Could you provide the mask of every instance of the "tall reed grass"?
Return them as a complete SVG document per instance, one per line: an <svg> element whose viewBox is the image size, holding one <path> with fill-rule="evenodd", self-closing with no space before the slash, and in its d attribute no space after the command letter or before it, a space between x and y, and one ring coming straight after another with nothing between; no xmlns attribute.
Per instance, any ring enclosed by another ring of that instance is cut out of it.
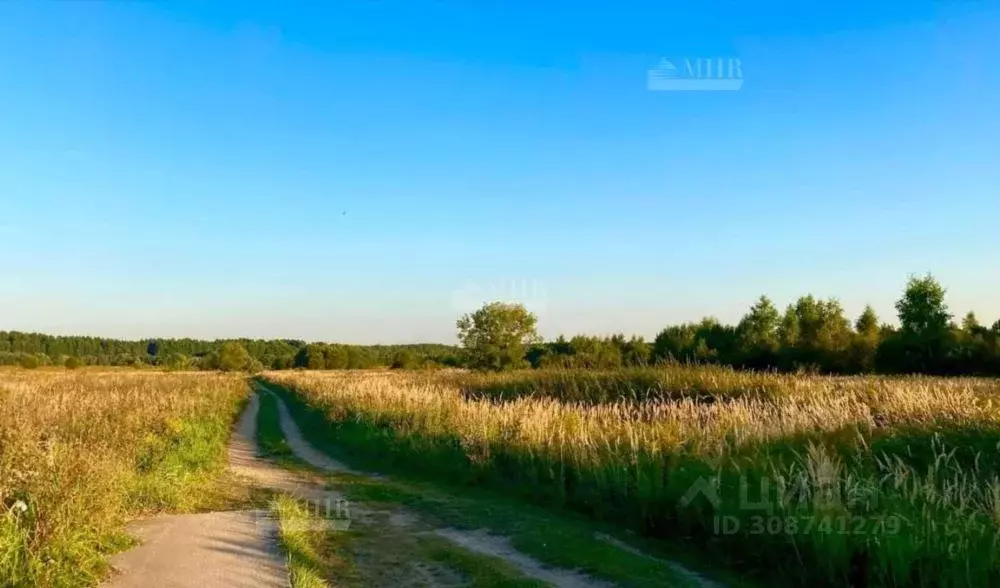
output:
<svg viewBox="0 0 1000 588"><path fill-rule="evenodd" d="M321 411L331 424L327 431L346 453L378 465L461 483L493 486L549 504L568 507L651 535L689 540L740 568L787 585L868 586L983 586L1000 584L1000 553L997 548L1000 513L1000 413L996 405L1000 381L969 379L793 376L682 367L618 372L534 372L505 375L368 373L268 373L267 378L292 392L293 399Z"/></svg>
<svg viewBox="0 0 1000 588"><path fill-rule="evenodd" d="M0 586L83 586L96 584L106 572L106 555L129 544L121 529L128 517L159 510L186 510L194 507L200 493L223 469L229 426L249 390L245 381L239 376L119 371L34 371L0 370Z"/></svg>

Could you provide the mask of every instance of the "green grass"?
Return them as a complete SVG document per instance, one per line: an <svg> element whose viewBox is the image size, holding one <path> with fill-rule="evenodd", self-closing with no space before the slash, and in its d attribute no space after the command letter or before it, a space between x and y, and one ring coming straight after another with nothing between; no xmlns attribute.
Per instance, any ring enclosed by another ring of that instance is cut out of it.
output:
<svg viewBox="0 0 1000 588"><path fill-rule="evenodd" d="M327 532L322 528L321 521L302 503L287 495L279 495L272 503L271 508L278 520L280 543L287 556L292 588L326 588L332 585L326 580L335 578L339 580L349 579L352 574L352 566L346 547L348 540L346 534L338 532ZM340 581L333 585L342 585Z"/></svg>
<svg viewBox="0 0 1000 588"><path fill-rule="evenodd" d="M546 588L547 583L527 578L519 571L501 559L470 552L443 538L428 536L419 538L420 549L427 559L440 563L462 574L473 588Z"/></svg>
<svg viewBox="0 0 1000 588"><path fill-rule="evenodd" d="M600 534L613 536L645 553L682 561L692 567L698 564L696 554L680 553L676 547L668 550L666 545L623 534L620 529L591 521L570 512L556 512L511 499L486 489L442 487L436 484L411 480L385 480L347 474L334 474L327 477L332 485L352 500L387 506L400 506L420 514L429 525L469 530L487 529L495 534L509 538L513 547L545 564L566 569L578 569L621 586L641 588L688 585L687 581L662 562L623 550L599 539ZM738 581L734 576L729 586L752 585Z"/></svg>
<svg viewBox="0 0 1000 588"><path fill-rule="evenodd" d="M165 434L148 436L140 450L135 470L127 492L127 504L132 512L153 512L169 510L175 512L197 512L215 509L220 498L219 481L226 471L227 457L226 449L231 425L223 420L213 418L177 422Z"/></svg>
<svg viewBox="0 0 1000 588"><path fill-rule="evenodd" d="M267 394L259 394L260 407L257 418L257 443L262 456L278 460L295 458L286 441L280 426L280 421L275 398Z"/></svg>

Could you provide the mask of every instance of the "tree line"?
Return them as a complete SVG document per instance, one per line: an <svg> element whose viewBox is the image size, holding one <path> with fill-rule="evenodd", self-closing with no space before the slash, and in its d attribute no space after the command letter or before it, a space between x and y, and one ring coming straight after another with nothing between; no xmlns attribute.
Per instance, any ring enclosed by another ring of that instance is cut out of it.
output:
<svg viewBox="0 0 1000 588"><path fill-rule="evenodd" d="M519 304L491 303L457 321L461 347L443 344L367 345L312 343L288 339L239 339L219 340L175 339L129 340L0 331L0 365L59 365L160 366L172 369L250 370L275 369L333 369L459 367L498 370L533 367L609 369L676 362L724 364L743 369L852 373L1000 374L1000 319L987 326L970 312L957 323L945 303L945 289L932 276L912 277L896 305L898 326L884 323L869 306L852 322L836 299L821 300L811 295L801 297L781 312L767 296L761 296L736 325L726 325L712 317L664 328L653 341L621 335L602 337L580 335L542 343L536 332L537 319Z"/></svg>
<svg viewBox="0 0 1000 588"><path fill-rule="evenodd" d="M945 289L931 275L911 278L895 306L899 324L895 326L882 322L870 305L852 323L836 299L821 300L811 295L803 296L781 312L767 296L761 296L736 325L726 325L712 317L664 328L652 341L621 335L606 337L579 336L540 343L534 330L535 318L522 307L495 302L462 318L457 324L469 366L485 369L504 369L527 365L537 368L551 367L608 369L678 362L722 364L742 369L800 371L847 374L860 373L1000 374L1000 319L988 326L970 312L956 323L945 302Z"/></svg>
<svg viewBox="0 0 1000 588"><path fill-rule="evenodd" d="M257 339L202 340L186 338L176 339L125 340L84 336L59 336L11 331L0 331L0 365L22 365L26 367L45 365L64 365L71 367L90 365L143 367L154 366L175 369L222 369L258 371L264 369L358 369L376 367L395 367L412 368L442 365L458 365L459 350L454 346L438 344L372 345L353 345L314 343L288 339L261 340Z"/></svg>

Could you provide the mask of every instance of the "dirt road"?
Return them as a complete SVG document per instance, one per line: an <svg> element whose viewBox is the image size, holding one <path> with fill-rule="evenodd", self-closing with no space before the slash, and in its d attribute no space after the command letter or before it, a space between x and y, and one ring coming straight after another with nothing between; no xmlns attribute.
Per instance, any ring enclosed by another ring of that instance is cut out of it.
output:
<svg viewBox="0 0 1000 588"><path fill-rule="evenodd" d="M142 542L140 546L112 557L111 563L117 573L105 584L110 588L161 587L165 588L218 587L265 588L289 586L285 559L278 548L275 524L266 511L239 511L183 515L164 515L134 523L127 529ZM231 468L268 486L293 487L296 483L281 470L257 458L255 434L258 399L254 394L240 419L229 444Z"/></svg>

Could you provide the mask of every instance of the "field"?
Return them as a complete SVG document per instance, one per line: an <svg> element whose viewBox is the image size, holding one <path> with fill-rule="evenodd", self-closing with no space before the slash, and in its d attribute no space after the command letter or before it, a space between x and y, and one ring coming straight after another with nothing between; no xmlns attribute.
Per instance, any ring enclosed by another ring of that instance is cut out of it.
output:
<svg viewBox="0 0 1000 588"><path fill-rule="evenodd" d="M831 377L741 373L725 369L677 367L653 370L519 372L487 376L460 372L270 372L265 378L290 392L286 397L302 409L320 411L331 424L327 431L347 462L462 486L482 486L556 508L566 508L658 538L690 545L768 585L887 586L987 586L1000 582L997 524L1000 519L1000 412L995 405L1000 383L994 379L909 377Z"/></svg>
<svg viewBox="0 0 1000 588"><path fill-rule="evenodd" d="M602 533L631 530L644 547L689 561L702 570L740 573L748 586L985 586L1000 583L997 524L1000 519L1000 381L994 379L913 377L838 377L740 372L722 368L673 366L653 369L538 371L486 374L461 371L272 371L260 376L288 404L306 437L357 470L390 473L399 483L345 476L327 478L362 503L398 502L427 517L469 521L468 529L490 526L511 537L514 545L551 564L576 570L590 549L594 557L632 557L627 551L609 556L592 539ZM224 469L230 428L251 390L246 374L89 370L0 370L0 586L93 586L108 574L107 555L131 546L124 523L149 513L225 510L248 501ZM271 396L264 397L259 441L265 454L290 459ZM660 571L651 569L641 579L637 562L606 560L592 570L622 585L653 586ZM438 546L442 558L467 575L481 567L446 542ZM365 546L364 534L338 538L338 566L352 566L352 552ZM283 543L290 554L310 553L302 537L286 535ZM447 501L425 499L423 489L456 493ZM532 534L567 537L553 550ZM279 499L282 520L303 515ZM429 555L427 539L401 536ZM309 570L333 569L330 561L310 564ZM544 511L572 517L544 522Z"/></svg>
<svg viewBox="0 0 1000 588"><path fill-rule="evenodd" d="M232 421L249 391L245 378L239 375L199 374L169 374L147 371L26 371L0 370L0 586L79 586L96 584L107 572L106 555L127 547L131 540L123 532L123 524L132 517L159 511L189 511L215 506L228 499L219 482L225 466L225 445Z"/></svg>

